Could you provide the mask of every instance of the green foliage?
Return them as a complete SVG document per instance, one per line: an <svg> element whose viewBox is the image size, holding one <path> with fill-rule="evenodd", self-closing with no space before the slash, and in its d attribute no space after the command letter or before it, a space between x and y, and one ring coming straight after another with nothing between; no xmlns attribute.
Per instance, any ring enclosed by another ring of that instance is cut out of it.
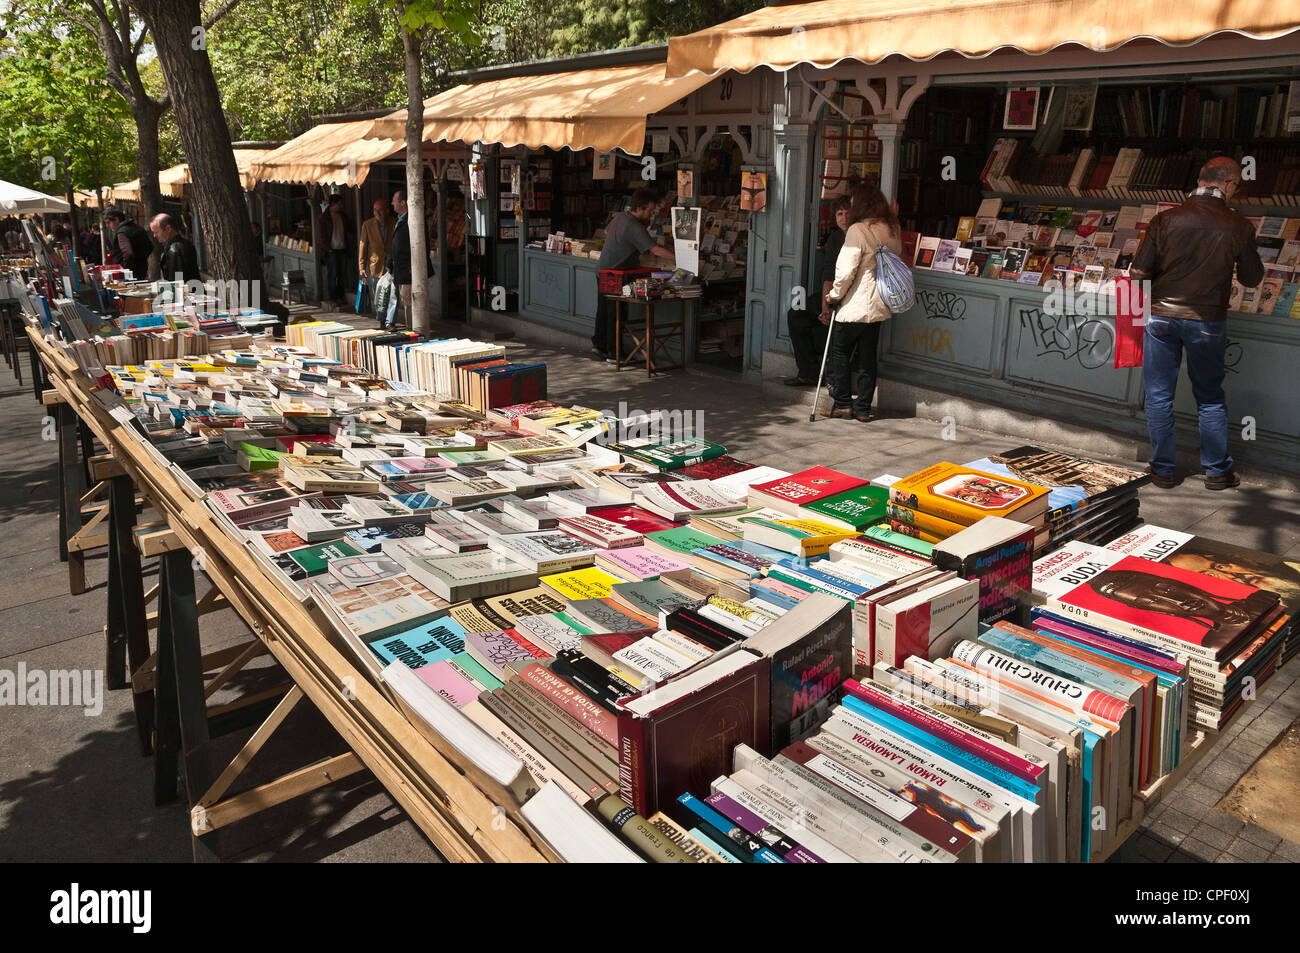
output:
<svg viewBox="0 0 1300 953"><path fill-rule="evenodd" d="M673 36L694 32L737 17L767 5L763 0L566 0L553 15L555 22L550 35L551 56L566 55L664 42Z"/></svg>
<svg viewBox="0 0 1300 953"><path fill-rule="evenodd" d="M70 182L73 188L91 188L128 178L134 149L133 125L126 104L104 79L102 57L90 36L81 30L49 29L53 4L31 2L11 5L0 14L0 123L6 134L5 148L0 150L0 177L52 194L63 194Z"/></svg>

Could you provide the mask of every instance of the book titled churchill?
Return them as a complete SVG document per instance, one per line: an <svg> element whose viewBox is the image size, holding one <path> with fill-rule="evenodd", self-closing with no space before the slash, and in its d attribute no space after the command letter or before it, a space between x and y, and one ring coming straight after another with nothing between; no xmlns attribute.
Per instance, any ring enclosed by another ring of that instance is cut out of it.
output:
<svg viewBox="0 0 1300 953"><path fill-rule="evenodd" d="M940 569L954 571L963 579L979 581L979 621L986 625L1018 615L1020 602L1027 598L1032 582L1035 527L999 517L987 517L935 545L931 560Z"/></svg>
<svg viewBox="0 0 1300 953"><path fill-rule="evenodd" d="M1226 660L1233 648L1256 628L1278 603L1278 595L1243 583L1195 572L1129 555L1060 596L1049 598L1048 607L1061 614L1118 633L1218 663Z"/></svg>

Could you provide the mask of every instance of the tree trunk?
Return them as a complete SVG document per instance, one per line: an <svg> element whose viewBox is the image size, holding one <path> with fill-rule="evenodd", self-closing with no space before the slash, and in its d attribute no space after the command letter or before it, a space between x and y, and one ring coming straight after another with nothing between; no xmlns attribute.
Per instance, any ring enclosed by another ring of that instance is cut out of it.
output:
<svg viewBox="0 0 1300 953"><path fill-rule="evenodd" d="M423 151L423 104L421 70L420 36L405 29L399 22L405 56L405 74L407 87L406 158L407 197L408 203L407 222L410 238L412 279L411 300L413 317L409 318L413 330L425 334L430 330L428 302L428 277L429 263L426 238ZM399 4L398 16L402 12Z"/></svg>
<svg viewBox="0 0 1300 953"><path fill-rule="evenodd" d="M147 230L152 217L162 211L162 203L159 180L159 119L162 111L154 100L146 98L129 103L137 130L139 159L138 164L142 220L138 223ZM161 249L155 246L150 254L148 277L152 280L159 279Z"/></svg>
<svg viewBox="0 0 1300 953"><path fill-rule="evenodd" d="M214 277L222 281L254 282L258 278L249 238L251 228L217 86L205 46L198 0L131 0L132 6L147 22L175 113L189 167L199 217Z"/></svg>

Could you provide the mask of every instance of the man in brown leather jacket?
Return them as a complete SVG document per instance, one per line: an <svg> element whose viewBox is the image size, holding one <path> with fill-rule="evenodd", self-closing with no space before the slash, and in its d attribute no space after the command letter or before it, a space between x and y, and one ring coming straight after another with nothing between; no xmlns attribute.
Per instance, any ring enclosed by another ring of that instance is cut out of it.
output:
<svg viewBox="0 0 1300 953"><path fill-rule="evenodd" d="M1130 269L1130 278L1150 280L1150 312L1144 332L1144 370L1145 404L1152 449L1149 468L1155 485L1166 489L1177 485L1173 403L1183 350L1187 355L1188 372L1197 404L1201 459L1206 487L1215 491L1239 485L1227 447L1228 421L1223 388L1227 309L1235 266L1237 280L1246 287L1257 286L1265 276L1251 223L1227 205L1241 181L1241 167L1229 156L1210 159L1200 170L1197 189L1179 206L1154 216Z"/></svg>

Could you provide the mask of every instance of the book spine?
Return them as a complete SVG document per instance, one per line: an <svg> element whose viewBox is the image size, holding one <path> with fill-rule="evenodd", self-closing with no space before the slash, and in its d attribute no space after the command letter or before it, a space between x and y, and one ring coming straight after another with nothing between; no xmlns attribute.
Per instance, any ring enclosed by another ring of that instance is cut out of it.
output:
<svg viewBox="0 0 1300 953"><path fill-rule="evenodd" d="M628 712L618 712L618 796L644 816L655 812L651 805L651 793L649 789L649 774L653 753L648 750L649 740L648 722Z"/></svg>
<svg viewBox="0 0 1300 953"><path fill-rule="evenodd" d="M792 763L832 784L866 804L885 826L912 844L924 854L943 856L950 860L959 859L959 852L971 843L970 838L949 828L952 841L936 840L917 828L917 815L925 813L910 802L900 798L804 742L798 742L783 750L780 755ZM966 857L973 856L973 851L966 849Z"/></svg>
<svg viewBox="0 0 1300 953"><path fill-rule="evenodd" d="M677 802L687 813L695 824L714 837L717 842L728 849L743 862L764 863L786 863L784 859L705 802L688 793L678 797Z"/></svg>
<svg viewBox="0 0 1300 953"><path fill-rule="evenodd" d="M549 699L564 712L616 749L618 744L617 720L614 715L583 693L570 686L542 665L533 663L521 670L519 676Z"/></svg>
<svg viewBox="0 0 1300 953"><path fill-rule="evenodd" d="M827 863L823 859L787 836L784 832L740 804L723 792L716 791L705 799L705 803L736 824L744 831L766 844L779 856L789 863Z"/></svg>
<svg viewBox="0 0 1300 953"><path fill-rule="evenodd" d="M580 805L591 801L592 793L586 792L539 754L512 730L479 702L472 702L461 709L464 714L473 720L508 751L518 757L530 773L543 783L555 783Z"/></svg>
<svg viewBox="0 0 1300 953"><path fill-rule="evenodd" d="M616 750L607 746L600 740L585 735L581 727L570 722L567 717L535 690L513 679L494 694L507 695L515 699L537 717L548 728L562 739L569 748L562 748L579 767L590 766L589 774L610 789L605 780L613 781L617 776Z"/></svg>
<svg viewBox="0 0 1300 953"><path fill-rule="evenodd" d="M962 524L938 517L891 501L885 505L887 514L892 520L912 525L921 530L943 537L953 535L967 528Z"/></svg>
<svg viewBox="0 0 1300 953"><path fill-rule="evenodd" d="M882 710L922 730L970 752L976 756L1031 783L1038 784L1045 768L1012 754L975 735L972 730L959 729L936 715L932 715L915 706L900 703L875 687L850 678L845 684L846 694L845 702L852 708L852 700Z"/></svg>
<svg viewBox="0 0 1300 953"><path fill-rule="evenodd" d="M695 863L696 859L685 852L618 796L610 794L598 802L597 809L601 817L622 836L629 845L648 859L658 863Z"/></svg>
<svg viewBox="0 0 1300 953"><path fill-rule="evenodd" d="M602 797L608 792L603 786L580 769L568 759L513 709L493 693L486 692L479 695L478 702L546 760L578 787L591 799Z"/></svg>

